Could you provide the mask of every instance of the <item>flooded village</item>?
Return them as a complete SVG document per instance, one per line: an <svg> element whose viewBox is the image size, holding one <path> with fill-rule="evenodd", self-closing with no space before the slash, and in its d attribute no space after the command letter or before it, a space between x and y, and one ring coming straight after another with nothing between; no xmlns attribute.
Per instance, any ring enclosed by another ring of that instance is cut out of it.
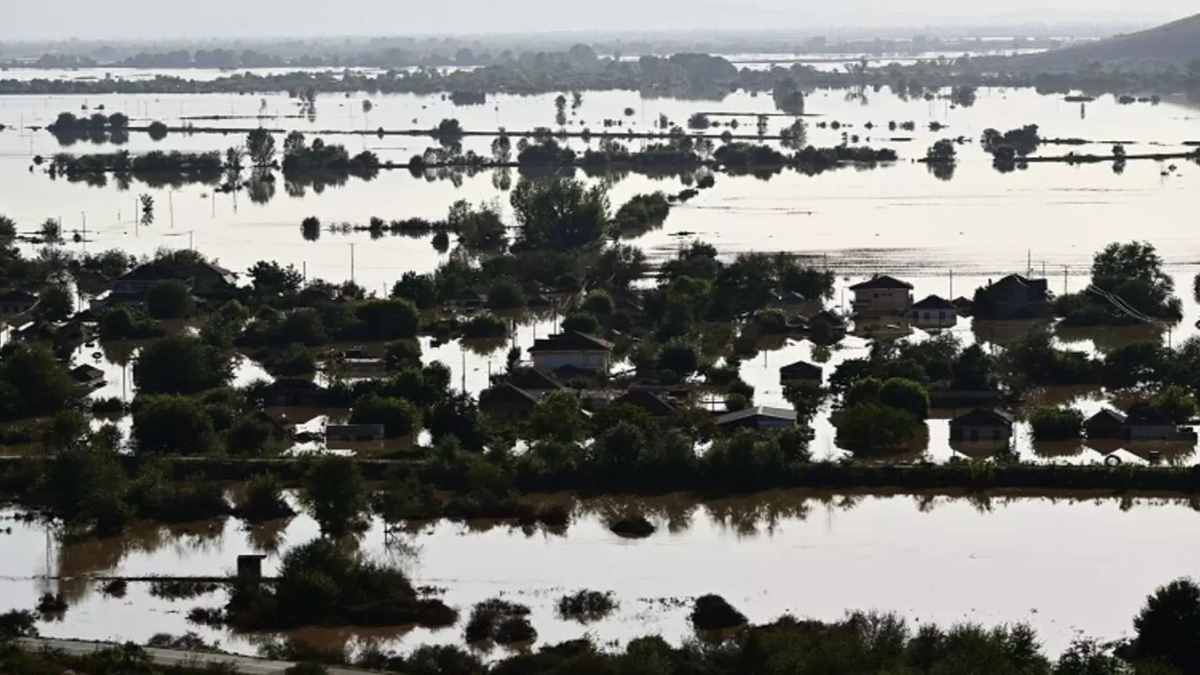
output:
<svg viewBox="0 0 1200 675"><path fill-rule="evenodd" d="M1200 17L1120 32L1081 28L998 39L947 29L916 37L879 30L870 38L726 32L633 38L443 33L446 38L232 39L155 48L149 42L22 40L0 43L0 466L0 672L31 673L738 673L743 672L1159 674L1200 672L1200 552L1189 534L1200 516L1200 240L1193 235L1200 160Z"/></svg>

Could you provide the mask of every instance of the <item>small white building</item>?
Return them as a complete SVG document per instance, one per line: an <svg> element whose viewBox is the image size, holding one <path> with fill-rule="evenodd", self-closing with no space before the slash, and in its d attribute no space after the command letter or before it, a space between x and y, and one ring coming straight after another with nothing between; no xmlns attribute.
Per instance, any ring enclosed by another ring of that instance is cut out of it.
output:
<svg viewBox="0 0 1200 675"><path fill-rule="evenodd" d="M610 369L613 344L598 337L574 331L553 335L548 338L536 340L529 352L537 369L548 371L556 371L566 368L606 374Z"/></svg>
<svg viewBox="0 0 1200 675"><path fill-rule="evenodd" d="M913 288L911 284L887 275L881 275L849 287L853 294L852 307L855 315L871 317L890 316L907 317L913 304L912 292Z"/></svg>

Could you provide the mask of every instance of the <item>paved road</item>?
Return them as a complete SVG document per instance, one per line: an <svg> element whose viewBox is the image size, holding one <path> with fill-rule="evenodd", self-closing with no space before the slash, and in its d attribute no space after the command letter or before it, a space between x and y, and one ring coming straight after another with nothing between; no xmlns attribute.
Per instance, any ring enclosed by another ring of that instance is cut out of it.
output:
<svg viewBox="0 0 1200 675"><path fill-rule="evenodd" d="M213 664L232 664L238 672L244 675L281 675L295 663L269 660L236 655L151 648L145 648L153 663L162 666L186 666L203 667ZM106 649L119 646L113 643L93 642L60 639L22 638L17 643L29 650L53 649L74 656L82 656ZM328 672L332 675L365 675L373 671L345 668L329 667Z"/></svg>

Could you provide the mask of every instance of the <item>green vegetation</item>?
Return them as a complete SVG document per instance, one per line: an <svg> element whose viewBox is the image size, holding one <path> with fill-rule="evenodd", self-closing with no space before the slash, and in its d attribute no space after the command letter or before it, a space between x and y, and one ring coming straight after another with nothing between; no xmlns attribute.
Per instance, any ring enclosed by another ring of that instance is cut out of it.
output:
<svg viewBox="0 0 1200 675"><path fill-rule="evenodd" d="M455 623L456 612L437 600L422 598L400 571L367 560L341 549L332 541L319 539L293 549L284 555L275 587L235 588L226 611L229 623L244 630L277 630L308 625L345 625L380 626L414 624L430 627L441 627Z"/></svg>

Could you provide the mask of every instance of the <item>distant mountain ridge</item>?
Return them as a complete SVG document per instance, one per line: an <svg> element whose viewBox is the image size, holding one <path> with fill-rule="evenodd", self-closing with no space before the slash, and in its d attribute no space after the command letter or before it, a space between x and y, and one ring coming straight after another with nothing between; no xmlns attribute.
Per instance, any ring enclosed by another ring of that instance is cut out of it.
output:
<svg viewBox="0 0 1200 675"><path fill-rule="evenodd" d="M1172 65L1185 70L1194 63L1200 67L1200 13L1158 27L1135 33L1120 35L1090 43L1038 54L1014 57L1009 60L1009 65L1017 70L1074 71L1097 62L1107 66L1120 66L1136 70L1157 69Z"/></svg>

